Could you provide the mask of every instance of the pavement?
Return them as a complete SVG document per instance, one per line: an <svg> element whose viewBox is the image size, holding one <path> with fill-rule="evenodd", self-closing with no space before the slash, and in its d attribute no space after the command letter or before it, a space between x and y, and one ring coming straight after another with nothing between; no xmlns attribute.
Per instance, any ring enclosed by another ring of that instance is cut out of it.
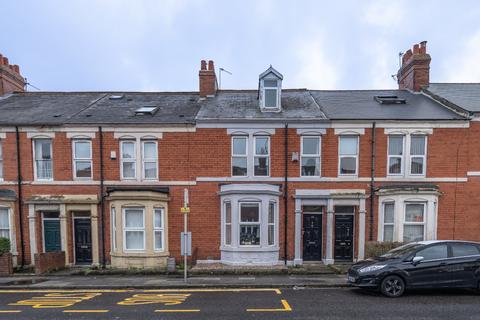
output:
<svg viewBox="0 0 480 320"><path fill-rule="evenodd" d="M376 293L353 288L322 287L324 288L290 288L286 289L274 288L194 288L172 289L108 289L72 290L58 289L42 290L38 289L8 290L0 290L0 319L20 319L24 320L43 319L93 319L104 319L131 320L156 318L161 319L201 319L218 320L230 319L234 320L257 319L267 320L282 319L355 319L363 320L390 319L479 319L480 309L480 296L472 291L440 291L436 290L407 292L405 296L396 299L386 298Z"/></svg>

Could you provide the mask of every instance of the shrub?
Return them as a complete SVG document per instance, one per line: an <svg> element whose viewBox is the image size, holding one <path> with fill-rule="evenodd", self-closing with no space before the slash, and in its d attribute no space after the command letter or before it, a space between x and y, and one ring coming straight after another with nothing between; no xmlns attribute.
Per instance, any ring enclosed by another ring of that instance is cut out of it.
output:
<svg viewBox="0 0 480 320"><path fill-rule="evenodd" d="M0 237L0 256L10 252L10 245L11 247L10 240L8 238Z"/></svg>
<svg viewBox="0 0 480 320"><path fill-rule="evenodd" d="M403 243L399 242L382 242L370 241L366 243L365 254L366 258L376 257L381 255L401 245L403 245Z"/></svg>

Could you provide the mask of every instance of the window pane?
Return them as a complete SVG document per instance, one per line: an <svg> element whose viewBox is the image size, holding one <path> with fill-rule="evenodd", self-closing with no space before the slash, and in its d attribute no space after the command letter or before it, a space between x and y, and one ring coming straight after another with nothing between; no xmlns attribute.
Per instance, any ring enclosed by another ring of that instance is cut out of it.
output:
<svg viewBox="0 0 480 320"><path fill-rule="evenodd" d="M125 212L125 226L128 228L143 228L143 210L141 209L126 209Z"/></svg>
<svg viewBox="0 0 480 320"><path fill-rule="evenodd" d="M277 86L277 80L264 80L264 87L272 87L276 88Z"/></svg>
<svg viewBox="0 0 480 320"><path fill-rule="evenodd" d="M318 155L319 153L319 144L320 138L318 137L303 137L302 142L303 140L302 153L304 155Z"/></svg>
<svg viewBox="0 0 480 320"><path fill-rule="evenodd" d="M154 238L155 236L155 249L160 250L158 249L163 249L163 231L155 231Z"/></svg>
<svg viewBox="0 0 480 320"><path fill-rule="evenodd" d="M420 241L424 240L424 226L422 225L404 225L404 229L403 242L407 242Z"/></svg>
<svg viewBox="0 0 480 320"><path fill-rule="evenodd" d="M1 208L3 209L0 209L0 229L9 229L9 218L8 211L9 210Z"/></svg>
<svg viewBox="0 0 480 320"><path fill-rule="evenodd" d="M135 143L133 142L123 142L122 145L122 158L127 159L134 159L135 157Z"/></svg>
<svg viewBox="0 0 480 320"><path fill-rule="evenodd" d="M162 210L158 209L154 210L154 227L157 228L163 228L162 215Z"/></svg>
<svg viewBox="0 0 480 320"><path fill-rule="evenodd" d="M419 135L412 135L411 138L411 143L410 154L413 155L424 155L425 153L425 136Z"/></svg>
<svg viewBox="0 0 480 320"><path fill-rule="evenodd" d="M466 256L479 255L480 253L477 247L473 245L469 244L454 244L456 243L452 244L451 245L453 257L462 257Z"/></svg>
<svg viewBox="0 0 480 320"><path fill-rule="evenodd" d="M51 141L49 140L35 140L35 158L38 160L49 160L52 158L51 155Z"/></svg>
<svg viewBox="0 0 480 320"><path fill-rule="evenodd" d="M121 165L123 165L123 177L126 178L135 178L135 163L131 162L125 162Z"/></svg>
<svg viewBox="0 0 480 320"><path fill-rule="evenodd" d="M273 203L269 203L268 221L269 224L273 224L275 221L275 204Z"/></svg>
<svg viewBox="0 0 480 320"><path fill-rule="evenodd" d="M259 205L257 204L241 204L241 222L259 222Z"/></svg>
<svg viewBox="0 0 480 320"><path fill-rule="evenodd" d="M448 257L448 252L447 245L443 244L439 244L441 245L437 245L431 246L420 251L416 253L416 256L419 256L424 257L424 260L445 259Z"/></svg>
<svg viewBox="0 0 480 320"><path fill-rule="evenodd" d="M356 174L356 168L357 162L355 157L342 157L340 161L340 174Z"/></svg>
<svg viewBox="0 0 480 320"><path fill-rule="evenodd" d="M37 178L42 179L51 179L52 177L52 161L50 160L38 160L36 161L37 173Z"/></svg>
<svg viewBox="0 0 480 320"><path fill-rule="evenodd" d="M422 222L424 221L423 217L424 213L424 205L422 204L408 204L406 205L405 218L405 222Z"/></svg>
<svg viewBox="0 0 480 320"><path fill-rule="evenodd" d="M247 158L245 157L236 157L232 158L232 175L235 176L246 176L247 174Z"/></svg>
<svg viewBox="0 0 480 320"><path fill-rule="evenodd" d="M392 203L388 203L384 204L384 223L394 223L394 204Z"/></svg>
<svg viewBox="0 0 480 320"><path fill-rule="evenodd" d="M320 158L316 157L302 157L301 161L302 163L302 176L319 176L320 174Z"/></svg>
<svg viewBox="0 0 480 320"><path fill-rule="evenodd" d="M231 224L225 226L225 244L227 245L231 245L231 235L232 231L231 228L232 230Z"/></svg>
<svg viewBox="0 0 480 320"><path fill-rule="evenodd" d="M144 165L144 174L145 178L149 178L152 179L156 178L157 174L157 163L155 162L145 162Z"/></svg>
<svg viewBox="0 0 480 320"><path fill-rule="evenodd" d="M2 145L0 142L0 159L3 159L3 153L2 149Z"/></svg>
<svg viewBox="0 0 480 320"><path fill-rule="evenodd" d="M231 224L231 204L230 202L226 202L225 205L225 223L229 224L230 222Z"/></svg>
<svg viewBox="0 0 480 320"><path fill-rule="evenodd" d="M247 153L247 139L243 137L239 138L238 136L237 138L233 138L233 142L232 140L233 146L233 155L246 155Z"/></svg>
<svg viewBox="0 0 480 320"><path fill-rule="evenodd" d="M423 157L412 157L411 160L411 174L423 174Z"/></svg>
<svg viewBox="0 0 480 320"><path fill-rule="evenodd" d="M389 150L388 154L391 155L402 155L403 153L403 136L397 136L393 135L388 137L389 141L388 146L389 144Z"/></svg>
<svg viewBox="0 0 480 320"><path fill-rule="evenodd" d="M385 225L384 228L384 234L383 241L392 242L393 240L393 229L394 231L393 225Z"/></svg>
<svg viewBox="0 0 480 320"><path fill-rule="evenodd" d="M277 107L277 89L265 89L265 107L269 108L270 107L275 108L273 107Z"/></svg>
<svg viewBox="0 0 480 320"><path fill-rule="evenodd" d="M340 139L340 154L343 155L357 155L358 140L358 136L341 136Z"/></svg>
<svg viewBox="0 0 480 320"><path fill-rule="evenodd" d="M268 228L268 245L274 245L274 237L275 239L274 232L274 225L269 225Z"/></svg>
<svg viewBox="0 0 480 320"><path fill-rule="evenodd" d="M259 245L260 243L260 229L258 225L242 225L240 228L240 245Z"/></svg>
<svg viewBox="0 0 480 320"><path fill-rule="evenodd" d="M144 232L142 231L126 231L126 249L137 250L143 250Z"/></svg>
<svg viewBox="0 0 480 320"><path fill-rule="evenodd" d="M81 142L78 141L74 143L75 153L75 158L80 158L87 159L91 158L90 142L85 141L81 141Z"/></svg>
<svg viewBox="0 0 480 320"><path fill-rule="evenodd" d="M156 159L157 157L157 146L155 142L144 142L144 158L147 159Z"/></svg>
<svg viewBox="0 0 480 320"><path fill-rule="evenodd" d="M4 229L0 229L0 238L7 238L9 239L10 237L9 230Z"/></svg>
<svg viewBox="0 0 480 320"><path fill-rule="evenodd" d="M269 174L269 170L268 163L269 165L268 157L255 157L254 162L254 175L257 176L268 176Z"/></svg>
<svg viewBox="0 0 480 320"><path fill-rule="evenodd" d="M88 178L90 178L92 173L92 170L91 161L77 161L75 162L76 168L76 177L83 178L83 177Z"/></svg>
<svg viewBox="0 0 480 320"><path fill-rule="evenodd" d="M401 165L402 158L398 157L390 157L389 160L389 174L399 174L401 173L401 169L402 163Z"/></svg>
<svg viewBox="0 0 480 320"><path fill-rule="evenodd" d="M269 138L267 137L256 137L255 140L255 149L256 147L255 153L258 155L267 155L269 154L268 143Z"/></svg>
<svg viewBox="0 0 480 320"><path fill-rule="evenodd" d="M3 178L3 162L0 157L0 179Z"/></svg>

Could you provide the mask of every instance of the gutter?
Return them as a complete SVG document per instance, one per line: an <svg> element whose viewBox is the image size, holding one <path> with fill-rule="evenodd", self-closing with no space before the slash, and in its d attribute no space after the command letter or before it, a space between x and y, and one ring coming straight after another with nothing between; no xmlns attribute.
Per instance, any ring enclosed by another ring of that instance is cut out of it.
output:
<svg viewBox="0 0 480 320"><path fill-rule="evenodd" d="M369 241L373 241L374 213L375 188L374 186L375 182L375 173L376 151L376 124L375 120L372 124L372 128L371 149L371 170L370 193L370 210Z"/></svg>
<svg viewBox="0 0 480 320"><path fill-rule="evenodd" d="M284 262L287 266L288 256L287 258L288 252L288 123L285 123L284 143L285 151L285 156L284 191Z"/></svg>
<svg viewBox="0 0 480 320"><path fill-rule="evenodd" d="M20 142L20 138L19 127L17 126L15 127L16 137L16 142L17 164L17 173L18 195L18 202L19 224L20 232L21 254L21 267L23 268L25 264L24 260L25 258L25 243L24 239L23 220L23 199L22 180L21 163ZM30 262L33 264L33 261Z"/></svg>
<svg viewBox="0 0 480 320"><path fill-rule="evenodd" d="M105 256L106 252L105 247L105 232L104 228L105 224L105 209L104 200L105 196L104 191L104 174L103 143L103 133L102 128L103 127L99 126L99 138L100 160L100 202L101 222L101 226L100 230L101 236L102 260L102 268L105 268L106 262ZM98 231L93 231L96 232Z"/></svg>

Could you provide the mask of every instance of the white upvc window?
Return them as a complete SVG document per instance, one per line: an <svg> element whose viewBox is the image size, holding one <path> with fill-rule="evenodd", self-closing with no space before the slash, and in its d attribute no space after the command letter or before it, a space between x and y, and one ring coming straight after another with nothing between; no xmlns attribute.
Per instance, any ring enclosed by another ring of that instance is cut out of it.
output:
<svg viewBox="0 0 480 320"><path fill-rule="evenodd" d="M156 141L150 141L142 141L142 157L143 179L148 180L154 180L158 179L158 146Z"/></svg>
<svg viewBox="0 0 480 320"><path fill-rule="evenodd" d="M383 205L383 241L393 242L395 238L394 232L395 228L395 218L394 214L395 210L395 203L393 202L385 202Z"/></svg>
<svg viewBox="0 0 480 320"><path fill-rule="evenodd" d="M321 168L320 169L321 161L321 136L301 136L301 176L305 177L309 176L318 177L320 176Z"/></svg>
<svg viewBox="0 0 480 320"><path fill-rule="evenodd" d="M405 139L405 135L388 135L388 175L403 175L404 171L404 159Z"/></svg>
<svg viewBox="0 0 480 320"><path fill-rule="evenodd" d="M268 233L268 245L271 246L275 245L275 226L276 216L275 218L276 212L276 203L274 202L269 202L268 213L268 223L267 227Z"/></svg>
<svg viewBox="0 0 480 320"><path fill-rule="evenodd" d="M232 206L230 201L225 201L224 204L224 230L225 234L224 239L224 244L229 247L232 243Z"/></svg>
<svg viewBox="0 0 480 320"><path fill-rule="evenodd" d="M344 176L351 176L358 175L359 147L359 136L355 135L344 135L339 137L339 175Z"/></svg>
<svg viewBox="0 0 480 320"><path fill-rule="evenodd" d="M73 140L73 164L74 178L79 179L92 179L92 170L93 172L92 165L93 161L92 160L92 145L90 140Z"/></svg>
<svg viewBox="0 0 480 320"><path fill-rule="evenodd" d="M263 81L263 95L264 99L263 100L263 107L268 109L269 108L278 108L279 95L279 91L278 80L272 79L266 79L264 80Z"/></svg>
<svg viewBox="0 0 480 320"><path fill-rule="evenodd" d="M121 141L121 179L136 179L136 141L132 140Z"/></svg>
<svg viewBox="0 0 480 320"><path fill-rule="evenodd" d="M232 166L232 176L248 176L248 136L232 136L232 161L231 159Z"/></svg>
<svg viewBox="0 0 480 320"><path fill-rule="evenodd" d="M254 136L254 176L270 176L270 138L267 136Z"/></svg>
<svg viewBox="0 0 480 320"><path fill-rule="evenodd" d="M141 251L145 250L145 208L123 208L124 218L124 250L129 251Z"/></svg>
<svg viewBox="0 0 480 320"><path fill-rule="evenodd" d="M424 176L426 171L426 144L427 138L425 135L411 134L410 137L410 158L409 162L410 170L410 175L417 176Z"/></svg>
<svg viewBox="0 0 480 320"><path fill-rule="evenodd" d="M405 203L405 212L403 230L403 242L421 241L425 239L425 203Z"/></svg>
<svg viewBox="0 0 480 320"><path fill-rule="evenodd" d="M254 202L240 202L239 205L239 246L260 246L261 240L261 232L260 209L260 203Z"/></svg>
<svg viewBox="0 0 480 320"><path fill-rule="evenodd" d="M11 240L11 235L10 216L10 210L7 208L1 208L0 206L0 238L7 238Z"/></svg>
<svg viewBox="0 0 480 320"><path fill-rule="evenodd" d="M164 249L164 235L165 237L164 230L164 209L162 208L155 208L154 211L154 250L157 251L163 251Z"/></svg>
<svg viewBox="0 0 480 320"><path fill-rule="evenodd" d="M2 142L0 139L0 181L3 180L4 176L3 175L3 155Z"/></svg>
<svg viewBox="0 0 480 320"><path fill-rule="evenodd" d="M34 156L35 162L34 166L35 170L35 176L36 180L53 180L53 167L52 144L52 139L34 139Z"/></svg>
<svg viewBox="0 0 480 320"><path fill-rule="evenodd" d="M112 251L116 251L117 247L116 240L116 212L115 207L111 207L111 222L110 220L111 226L111 245Z"/></svg>

